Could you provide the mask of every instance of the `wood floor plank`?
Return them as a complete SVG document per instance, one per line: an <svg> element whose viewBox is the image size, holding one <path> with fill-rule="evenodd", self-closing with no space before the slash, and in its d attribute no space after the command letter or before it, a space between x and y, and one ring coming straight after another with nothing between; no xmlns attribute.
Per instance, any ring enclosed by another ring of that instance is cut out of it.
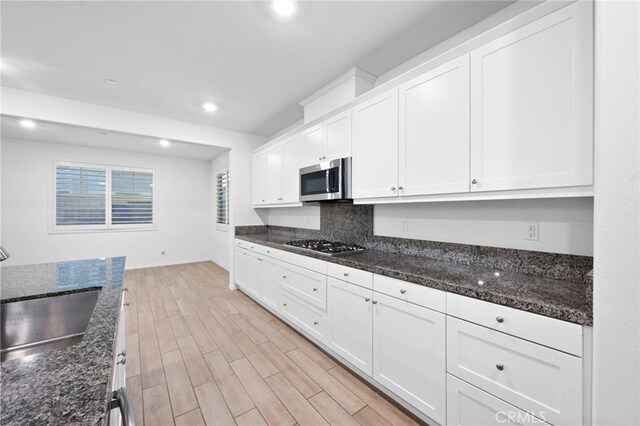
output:
<svg viewBox="0 0 640 426"><path fill-rule="evenodd" d="M317 384L306 374L289 358L277 348L273 342L266 342L259 346L260 349L285 376L305 398L309 398L322 391L322 388Z"/></svg>
<svg viewBox="0 0 640 426"><path fill-rule="evenodd" d="M235 419L238 426L267 426L267 423L266 423L258 410L255 408L239 416Z"/></svg>
<svg viewBox="0 0 640 426"><path fill-rule="evenodd" d="M190 357L183 359L192 384L192 386L196 387L214 380L212 375L202 355L198 355Z"/></svg>
<svg viewBox="0 0 640 426"><path fill-rule="evenodd" d="M271 376L279 372L279 371L271 361L259 350L246 355L246 357L257 371L263 379Z"/></svg>
<svg viewBox="0 0 640 426"><path fill-rule="evenodd" d="M265 342L269 340L266 336L253 325L250 321L243 317L232 317L238 327L257 345Z"/></svg>
<svg viewBox="0 0 640 426"><path fill-rule="evenodd" d="M235 417L255 407L253 401L229 365L220 351L215 351L204 355L205 360L231 412Z"/></svg>
<svg viewBox="0 0 640 426"><path fill-rule="evenodd" d="M126 389L128 400L132 407L134 413L134 417L137 425L144 425L143 406L143 395L141 375L127 377L126 382Z"/></svg>
<svg viewBox="0 0 640 426"><path fill-rule="evenodd" d="M157 341L155 338L140 341L140 349L141 369L143 389L154 387L165 382L165 378L162 361Z"/></svg>
<svg viewBox="0 0 640 426"><path fill-rule="evenodd" d="M298 348L323 368L327 370L336 366L338 364L313 344L307 340L291 328L283 328L278 331L282 334Z"/></svg>
<svg viewBox="0 0 640 426"><path fill-rule="evenodd" d="M140 348L139 343L139 335L136 333L127 335L125 340L126 356L126 373L127 377L134 376L141 374Z"/></svg>
<svg viewBox="0 0 640 426"><path fill-rule="evenodd" d="M354 414L363 408L366 404L341 383L314 361L305 353L298 349L287 353L287 356L291 359L317 383L337 402L350 414Z"/></svg>
<svg viewBox="0 0 640 426"><path fill-rule="evenodd" d="M322 416L312 406L280 372L265 379L267 384L280 400L298 423L302 425L329 425Z"/></svg>
<svg viewBox="0 0 640 426"><path fill-rule="evenodd" d="M218 347L204 326L202 322L199 318L195 318L187 320L187 324L199 348L201 353L204 354L213 351L218 350Z"/></svg>
<svg viewBox="0 0 640 426"><path fill-rule="evenodd" d="M177 340L178 345L183 358L187 358L199 355L201 355L200 349L199 349L193 336L190 335Z"/></svg>
<svg viewBox="0 0 640 426"><path fill-rule="evenodd" d="M195 388L195 392L205 421L208 426L215 425L235 425L235 421L217 385L213 382L209 382Z"/></svg>
<svg viewBox="0 0 640 426"><path fill-rule="evenodd" d="M174 311L169 317L172 328L176 339L180 339L184 337L191 336L191 332L185 320L182 315L179 311Z"/></svg>
<svg viewBox="0 0 640 426"><path fill-rule="evenodd" d="M355 394L389 422L394 425L399 425L414 426L418 424L415 421L401 411L385 398L359 379L352 373L340 366L336 366L328 372L350 389Z"/></svg>
<svg viewBox="0 0 640 426"><path fill-rule="evenodd" d="M155 321L155 325L157 332L157 337L160 350L162 354L173 351L178 350L178 345L171 326L168 316L163 319Z"/></svg>
<svg viewBox="0 0 640 426"><path fill-rule="evenodd" d="M145 312L138 312L138 322L139 326L138 331L140 336L140 340L155 339L156 337L156 333L153 315L150 310Z"/></svg>
<svg viewBox="0 0 640 426"><path fill-rule="evenodd" d="M325 392L323 391L308 400L330 425L350 426L357 426L360 424Z"/></svg>
<svg viewBox="0 0 640 426"><path fill-rule="evenodd" d="M167 360L164 365L168 392L170 397L171 405L174 416L176 417L198 408L198 403L185 366L181 358L179 350L164 356L168 358L172 354L178 354L173 360Z"/></svg>
<svg viewBox="0 0 640 426"><path fill-rule="evenodd" d="M206 426L206 424L201 413L200 409L196 409L180 416L175 418L175 422L176 426Z"/></svg>
<svg viewBox="0 0 640 426"><path fill-rule="evenodd" d="M357 422L364 426L376 425L377 426L391 426L391 424L387 421L374 410L371 407L367 406L353 415Z"/></svg>
<svg viewBox="0 0 640 426"><path fill-rule="evenodd" d="M165 384L163 383L143 390L144 421L146 425L173 425L174 423L168 392Z"/></svg>
<svg viewBox="0 0 640 426"><path fill-rule="evenodd" d="M243 358L235 361L230 364L233 370L249 394L253 401L265 420L270 425L293 425L295 421L281 402L252 366L248 360Z"/></svg>

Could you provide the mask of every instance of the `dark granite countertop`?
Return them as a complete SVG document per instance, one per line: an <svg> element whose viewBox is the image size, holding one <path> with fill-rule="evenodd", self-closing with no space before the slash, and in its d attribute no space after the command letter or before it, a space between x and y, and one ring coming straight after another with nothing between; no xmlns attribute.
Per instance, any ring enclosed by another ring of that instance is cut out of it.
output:
<svg viewBox="0 0 640 426"><path fill-rule="evenodd" d="M285 235L258 233L259 234L236 235L236 238L311 257L434 288L574 323L584 325L592 325L592 309L588 302L584 283L558 280L508 271L503 271L477 266L433 259L426 257L395 253L388 251L368 250L363 253L331 257L283 245L292 238Z"/></svg>
<svg viewBox="0 0 640 426"><path fill-rule="evenodd" d="M75 345L4 362L1 367L0 423L4 425L45 424L83 424L100 425L105 423L110 390L117 325L121 303L125 257L71 261L44 264L2 267L0 271L0 303L86 291L101 288L96 306L82 341Z"/></svg>

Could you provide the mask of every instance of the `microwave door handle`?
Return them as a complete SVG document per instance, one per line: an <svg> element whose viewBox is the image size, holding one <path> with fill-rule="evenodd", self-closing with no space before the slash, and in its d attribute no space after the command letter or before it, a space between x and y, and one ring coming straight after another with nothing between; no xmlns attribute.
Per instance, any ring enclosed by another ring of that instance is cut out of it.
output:
<svg viewBox="0 0 640 426"><path fill-rule="evenodd" d="M325 184L325 188L327 193L330 193L330 169L327 169L326 172L325 179L326 183Z"/></svg>

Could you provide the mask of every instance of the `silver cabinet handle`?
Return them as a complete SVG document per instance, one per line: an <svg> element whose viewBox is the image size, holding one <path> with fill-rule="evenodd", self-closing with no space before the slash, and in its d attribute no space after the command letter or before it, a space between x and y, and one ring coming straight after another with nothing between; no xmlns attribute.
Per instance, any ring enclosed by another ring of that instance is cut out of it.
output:
<svg viewBox="0 0 640 426"><path fill-rule="evenodd" d="M470 182L473 184L477 184L478 183L477 179L474 179Z"/></svg>
<svg viewBox="0 0 640 426"><path fill-rule="evenodd" d="M128 302L124 303L124 306L130 306L130 304L131 303Z"/></svg>
<svg viewBox="0 0 640 426"><path fill-rule="evenodd" d="M392 186L391 189L392 191L396 191L396 187L394 186Z"/></svg>
<svg viewBox="0 0 640 426"><path fill-rule="evenodd" d="M125 287L125 288L122 289L123 292L128 292L129 290L129 289Z"/></svg>
<svg viewBox="0 0 640 426"><path fill-rule="evenodd" d="M285 279L288 277L285 275L283 275L282 278Z"/></svg>
<svg viewBox="0 0 640 426"><path fill-rule="evenodd" d="M285 303L283 303L283 306L285 307L288 305Z"/></svg>
<svg viewBox="0 0 640 426"><path fill-rule="evenodd" d="M313 288L313 291L316 292L319 290L317 288Z"/></svg>
<svg viewBox="0 0 640 426"><path fill-rule="evenodd" d="M321 157L320 155L319 160L322 160L322 156Z"/></svg>
<svg viewBox="0 0 640 426"><path fill-rule="evenodd" d="M372 302L373 304L377 304L378 302L374 300Z"/></svg>
<svg viewBox="0 0 640 426"><path fill-rule="evenodd" d="M116 356L124 356L122 357L126 356L126 349L124 349Z"/></svg>
<svg viewBox="0 0 640 426"><path fill-rule="evenodd" d="M496 316L496 320L498 323L502 323L504 322L504 318L502 316L498 316L497 318Z"/></svg>
<svg viewBox="0 0 640 426"><path fill-rule="evenodd" d="M372 299L368 298L363 299L366 301L364 302L368 302Z"/></svg>
<svg viewBox="0 0 640 426"><path fill-rule="evenodd" d="M132 407L127 398L125 388L121 388L112 392L111 399L108 407L110 411L111 410L116 408L120 409L122 420L123 426L136 426L135 419Z"/></svg>
<svg viewBox="0 0 640 426"><path fill-rule="evenodd" d="M347 273L343 273L343 274L346 278L349 274Z"/></svg>
<svg viewBox="0 0 640 426"><path fill-rule="evenodd" d="M270 253L272 253L268 250L265 252Z"/></svg>
<svg viewBox="0 0 640 426"><path fill-rule="evenodd" d="M496 366L497 370L502 371L504 370L504 365L502 364L496 364Z"/></svg>
<svg viewBox="0 0 640 426"><path fill-rule="evenodd" d="M316 321L314 321L314 325L316 325L317 327L318 323L317 321Z"/></svg>
<svg viewBox="0 0 640 426"><path fill-rule="evenodd" d="M125 365L126 363L126 356L123 356L122 359L117 362L117 364L120 364Z"/></svg>
<svg viewBox="0 0 640 426"><path fill-rule="evenodd" d="M406 293L406 289L401 289L400 292L401 294L405 294Z"/></svg>
<svg viewBox="0 0 640 426"><path fill-rule="evenodd" d="M403 191L404 190L403 186L398 186L398 190Z"/></svg>
<svg viewBox="0 0 640 426"><path fill-rule="evenodd" d="M276 200L281 201L284 199L281 197Z"/></svg>

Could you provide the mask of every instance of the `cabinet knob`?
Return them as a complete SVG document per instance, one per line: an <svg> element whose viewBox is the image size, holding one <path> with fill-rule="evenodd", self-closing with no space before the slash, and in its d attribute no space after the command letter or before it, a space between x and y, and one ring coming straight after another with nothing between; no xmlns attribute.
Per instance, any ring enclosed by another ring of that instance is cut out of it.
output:
<svg viewBox="0 0 640 426"><path fill-rule="evenodd" d="M116 356L124 356L122 357L126 356L126 349L124 349Z"/></svg>
<svg viewBox="0 0 640 426"><path fill-rule="evenodd" d="M124 357L119 361L116 363L119 364L125 365L126 363L126 357Z"/></svg>
<svg viewBox="0 0 640 426"><path fill-rule="evenodd" d="M314 321L314 325L316 325L317 327L318 323L317 321L316 321Z"/></svg>
<svg viewBox="0 0 640 426"><path fill-rule="evenodd" d="M498 316L497 318L496 316L496 320L498 323L502 323L504 322L504 318L502 316Z"/></svg>
<svg viewBox="0 0 640 426"><path fill-rule="evenodd" d="M125 288L122 289L123 292L128 292L129 290L129 289L125 287Z"/></svg>
<svg viewBox="0 0 640 426"><path fill-rule="evenodd" d="M350 274L347 273L342 274L346 277Z"/></svg>
<svg viewBox="0 0 640 426"><path fill-rule="evenodd" d="M502 364L496 364L496 366L497 370L502 371L504 370L504 365Z"/></svg>
<svg viewBox="0 0 640 426"><path fill-rule="evenodd" d="M322 160L322 156L321 157L320 155L319 160Z"/></svg>
<svg viewBox="0 0 640 426"><path fill-rule="evenodd" d="M372 304L377 304L378 302L374 300L373 299Z"/></svg>
<svg viewBox="0 0 640 426"><path fill-rule="evenodd" d="M398 190L403 191L404 190L403 186L398 186Z"/></svg>
<svg viewBox="0 0 640 426"><path fill-rule="evenodd" d="M401 289L400 292L401 294L405 294L406 293L406 289Z"/></svg>
<svg viewBox="0 0 640 426"><path fill-rule="evenodd" d="M131 303L128 302L124 303L124 306L129 306L130 304Z"/></svg>
<svg viewBox="0 0 640 426"><path fill-rule="evenodd" d="M277 199L280 201L281 201L284 199L281 197Z"/></svg>
<svg viewBox="0 0 640 426"><path fill-rule="evenodd" d="M313 291L316 292L319 290L317 288L313 288Z"/></svg>
<svg viewBox="0 0 640 426"><path fill-rule="evenodd" d="M477 179L474 179L470 182L473 184L477 184L478 183Z"/></svg>
<svg viewBox="0 0 640 426"><path fill-rule="evenodd" d="M283 303L283 306L285 307L288 305L285 303Z"/></svg>
<svg viewBox="0 0 640 426"><path fill-rule="evenodd" d="M364 302L368 302L372 299L368 298L363 299L366 301Z"/></svg>
<svg viewBox="0 0 640 426"><path fill-rule="evenodd" d="M391 189L392 191L396 191L396 187L394 186L392 186Z"/></svg>
<svg viewBox="0 0 640 426"><path fill-rule="evenodd" d="M271 253L271 251L269 250L265 251L268 253Z"/></svg>
<svg viewBox="0 0 640 426"><path fill-rule="evenodd" d="M285 279L288 277L285 275L283 275L282 278Z"/></svg>

